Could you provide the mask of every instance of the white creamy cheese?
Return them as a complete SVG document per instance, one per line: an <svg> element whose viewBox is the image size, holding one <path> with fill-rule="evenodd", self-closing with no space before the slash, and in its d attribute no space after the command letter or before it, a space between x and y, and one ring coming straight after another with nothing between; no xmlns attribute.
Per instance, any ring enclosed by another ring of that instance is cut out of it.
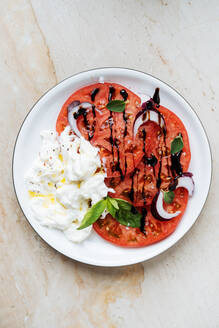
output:
<svg viewBox="0 0 219 328"><path fill-rule="evenodd" d="M77 229L89 207L105 197L110 189L108 189L104 182L106 175L101 167L101 163L98 152L98 148L93 147L90 143L83 138L79 138L70 134L70 128L68 125L59 137L55 131L43 131L41 134L42 142L42 146L38 156L27 173L25 178L30 197L30 205L33 215L41 224L50 228L55 228L63 231L68 239L74 242L80 242L89 236L91 231L91 227L81 230Z"/></svg>

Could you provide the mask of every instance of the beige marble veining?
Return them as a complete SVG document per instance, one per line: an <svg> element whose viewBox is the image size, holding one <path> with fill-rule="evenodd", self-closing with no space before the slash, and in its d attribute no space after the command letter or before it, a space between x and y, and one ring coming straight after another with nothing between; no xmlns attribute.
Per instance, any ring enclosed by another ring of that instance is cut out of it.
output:
<svg viewBox="0 0 219 328"><path fill-rule="evenodd" d="M1 132L0 137L1 164L0 173L0 328L103 328L143 327L164 328L215 328L219 327L219 259L218 255L219 243L219 212L218 207L219 177L217 169L219 163L218 138L218 102L219 68L217 55L219 48L219 1L171 0L154 1L132 0L73 0L1 0L0 5L0 70L1 74L0 85L1 108L0 113ZM193 106L203 122L208 134L213 152L214 170L211 192L205 207L197 222L185 237L167 252L145 263L123 268L97 268L73 261L61 255L45 244L36 234L25 220L15 198L11 175L11 161L15 139L20 126L26 114L37 99L48 89L66 77L79 71L102 66L119 66L135 68L152 74L164 80L181 92Z"/></svg>

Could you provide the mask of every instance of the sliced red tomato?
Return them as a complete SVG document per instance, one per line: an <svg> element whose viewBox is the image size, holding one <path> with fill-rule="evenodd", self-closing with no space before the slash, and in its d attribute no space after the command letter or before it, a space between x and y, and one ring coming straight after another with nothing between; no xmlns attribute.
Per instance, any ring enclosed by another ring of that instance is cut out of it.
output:
<svg viewBox="0 0 219 328"><path fill-rule="evenodd" d="M185 210L188 199L188 194L186 190L179 188L175 191L175 198L172 204L164 204L167 210L174 212L181 209L181 215L168 221L159 221L152 216L150 209L150 205L157 191L157 186L158 176L160 179L160 188L164 189L168 187L169 183L172 178L172 174L170 169L171 159L170 151L171 143L180 132L184 143L180 161L184 172L187 171L189 166L191 156L187 132L182 122L175 114L161 105L158 109L163 116L166 124L167 131L165 137L162 132L160 126L150 120L139 128L137 135L133 137L133 128L137 112L141 109L139 97L123 86L113 83L99 83L93 85L87 86L77 91L70 96L63 106L58 117L56 125L57 132L61 133L68 124L67 113L68 104L76 100L83 102L89 102L95 105L95 116L92 110L87 112L87 118L90 127L94 127L93 136L90 141L94 146L99 147L99 151L102 162L106 169L107 175L105 182L108 186L114 189L116 193L108 193L111 197L124 199L130 202L141 211L143 207L146 207L147 213L145 224L146 235L145 235L137 228L132 228L121 225L109 214L104 219L100 219L93 225L96 232L105 239L117 245L127 247L139 247L149 245L165 238L175 230ZM110 112L106 107L109 100L109 91L111 87L116 88L111 100L123 98L120 92L123 88L128 94L125 110L125 117L123 113ZM89 135L83 116L79 116L77 123L79 129L82 135L87 139ZM96 95L94 101L91 101L91 93L96 88L100 89ZM155 159L153 166L148 164L153 156Z"/></svg>
<svg viewBox="0 0 219 328"><path fill-rule="evenodd" d="M166 221L159 221L153 217L150 211L150 207L147 205L147 214L145 224L145 228L146 234L142 233L139 228L133 228L122 225L116 221L109 213L105 219L100 219L93 224L94 229L101 237L110 242L119 246L126 247L141 247L149 245L155 243L164 239L171 234L175 230L183 215L187 205L188 197L188 192L182 188L178 188L175 192L175 197L173 203L168 205L166 203L164 206L167 211L171 212L175 212L176 210L180 210L181 214L174 218L170 220Z"/></svg>
<svg viewBox="0 0 219 328"><path fill-rule="evenodd" d="M96 118L91 110L87 112L87 120L89 121L89 125L94 127L95 132L93 138L90 140L93 145L100 148L100 156L107 170L107 176L110 177L124 176L133 170L140 161L143 154L141 146L138 144L133 145L133 127L134 119L140 107L140 98L128 89L120 85L113 83L96 84L84 87L72 94L64 104L59 114L56 124L56 131L60 134L68 124L67 113L67 109L69 104L76 100L83 102L89 102L95 105L96 109ZM122 89L126 91L128 95L127 101L125 109L125 113L110 112L106 107L108 100L110 87L114 87L115 91L112 96L112 100L116 99L120 100L124 99L120 93ZM88 131L84 123L84 119L81 115L77 120L78 128L83 136L88 139ZM98 87L99 90L95 97L94 101L91 101L91 91ZM113 123L111 129L109 118ZM127 119L125 122L124 118L124 114ZM113 144L112 146L111 139L113 139Z"/></svg>
<svg viewBox="0 0 219 328"><path fill-rule="evenodd" d="M110 187L114 188L115 193L110 193L110 197L121 198L133 202L133 205L137 206L150 205L157 191L156 184L159 171L161 165L161 170L160 174L161 180L161 188L164 189L168 186L172 177L170 169L171 159L170 151L171 143L176 136L181 133L183 138L184 146L181 157L181 164L184 172L188 170L191 157L188 135L184 126L180 119L172 112L164 107L160 106L159 110L163 114L167 128L166 139L164 143L164 138L160 136L160 127L153 122L148 122L140 127L135 139L135 144L139 144L141 149L143 146L142 130L146 130L145 151L148 157L154 155L157 159L157 163L154 167L144 164L144 159L142 156L136 168L136 173L133 178L133 174L128 174L123 181L121 181L109 178L106 179L106 184ZM160 163L159 159L161 154L163 156Z"/></svg>

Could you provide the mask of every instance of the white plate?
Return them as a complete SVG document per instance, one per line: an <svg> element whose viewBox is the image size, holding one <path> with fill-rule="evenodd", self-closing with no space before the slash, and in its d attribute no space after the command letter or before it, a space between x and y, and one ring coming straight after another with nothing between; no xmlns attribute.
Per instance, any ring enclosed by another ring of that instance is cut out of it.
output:
<svg viewBox="0 0 219 328"><path fill-rule="evenodd" d="M25 216L36 232L51 246L68 257L85 263L102 266L119 266L137 263L151 258L166 250L177 242L191 227L198 217L203 207L207 197L211 180L211 172L212 168L210 147L204 130L202 124L193 110L186 100L168 85L152 76L138 71L121 68L101 68L80 73L66 79L51 89L35 104L26 117L20 130L15 144L13 160L13 174L14 186L18 201ZM164 240L155 244L143 248L131 249L127 249L115 246L101 239L95 232L86 240L80 244L74 244L67 240L62 232L42 227L33 217L29 208L29 201L27 192L24 183L24 176L27 170L31 165L40 147L40 132L44 129L55 129L55 124L57 116L63 104L72 93L83 86L98 82L100 77L107 82L113 82L121 84L133 90L147 94L152 95L156 87L160 87L160 95L162 104L176 113L182 120L188 132L189 136L192 157L189 169L194 174L195 190L193 197L189 200L187 209L182 219L175 232Z"/></svg>

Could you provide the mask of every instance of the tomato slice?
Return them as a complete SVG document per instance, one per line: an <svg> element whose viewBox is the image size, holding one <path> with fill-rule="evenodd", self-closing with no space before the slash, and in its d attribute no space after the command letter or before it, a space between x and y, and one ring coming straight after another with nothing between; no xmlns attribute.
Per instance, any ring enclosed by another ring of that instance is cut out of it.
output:
<svg viewBox="0 0 219 328"><path fill-rule="evenodd" d="M109 213L105 219L100 219L94 223L93 227L96 232L103 238L108 241L119 246L126 247L143 247L160 241L164 239L171 234L175 230L183 215L187 205L188 199L188 192L183 188L178 188L175 192L175 197L173 203L168 205L167 204L163 205L168 212L179 210L181 211L180 215L170 220L166 221L160 221L154 218L151 213L149 205L147 208L147 214L145 224L145 234L142 233L139 228L133 228L122 225L116 221Z"/></svg>
<svg viewBox="0 0 219 328"><path fill-rule="evenodd" d="M98 83L80 89L71 95L64 104L59 114L56 124L56 131L60 134L68 124L67 111L68 105L77 99L80 103L89 102L96 106L95 117L92 110L88 111L87 118L89 125L93 130L93 136L90 142L95 146L100 147L100 156L107 171L107 177L116 177L121 176L122 178L133 170L142 158L143 154L141 146L137 143L133 146L133 125L136 114L139 110L141 101L139 97L123 86L113 83ZM111 99L123 100L123 96L120 94L121 90L126 92L128 96L124 113L112 112L107 109L106 106L109 101L110 88L114 88ZM78 129L85 138L88 139L89 132L81 115L77 120ZM95 88L99 89L93 101L91 99L91 93Z"/></svg>
<svg viewBox="0 0 219 328"><path fill-rule="evenodd" d="M158 109L164 118L167 130L164 136L159 125L150 120L139 128L137 135L133 137L133 128L136 115L141 108L141 101L139 97L123 86L113 83L97 83L80 89L73 93L67 100L60 111L56 124L56 130L60 134L68 124L67 113L68 106L72 101L88 102L95 106L95 113L90 109L85 116L90 125L85 124L84 116L78 116L77 124L81 134L95 146L99 148L99 152L102 162L106 169L107 175L105 182L107 186L114 189L116 193L108 193L111 197L124 199L130 202L142 212L143 207L147 209L147 215L145 221L146 235L137 228L132 228L121 225L109 214L103 219L99 219L94 225L95 231L103 238L117 245L127 247L139 247L149 245L165 238L175 230L186 208L188 197L187 191L182 188L176 189L173 203L163 206L170 212L181 211L180 215L168 221L160 221L151 216L150 205L159 188L166 189L173 178L170 166L171 162L170 150L173 139L181 133L184 144L180 161L183 171L188 171L191 156L188 135L183 123L175 114L161 105ZM124 100L124 91L128 96L124 113L111 112L106 107L111 93L111 100L117 99ZM99 89L94 99L90 96L94 89ZM92 138L88 138L92 129Z"/></svg>
<svg viewBox="0 0 219 328"><path fill-rule="evenodd" d="M167 128L166 141L160 137L160 127L153 122L148 122L140 127L135 139L135 144L138 144L142 149L143 147L142 131L146 130L145 148L145 152L149 157L154 155L157 159L157 163L153 167L144 163L144 158L141 156L140 160L135 168L136 170L134 177L132 173L127 175L123 181L118 180L120 179L108 178L105 181L108 187L114 188L115 192L108 194L112 197L124 199L132 202L134 206L143 206L150 205L157 191L156 185L160 167L161 166L160 174L161 182L160 188L164 189L168 186L172 176L170 168L171 160L170 149L172 140L180 133L182 134L184 145L181 157L181 163L183 171L187 171L191 157L188 135L184 126L180 119L171 111L164 107L160 106L159 110L162 113L166 123ZM159 162L161 152L163 156Z"/></svg>

